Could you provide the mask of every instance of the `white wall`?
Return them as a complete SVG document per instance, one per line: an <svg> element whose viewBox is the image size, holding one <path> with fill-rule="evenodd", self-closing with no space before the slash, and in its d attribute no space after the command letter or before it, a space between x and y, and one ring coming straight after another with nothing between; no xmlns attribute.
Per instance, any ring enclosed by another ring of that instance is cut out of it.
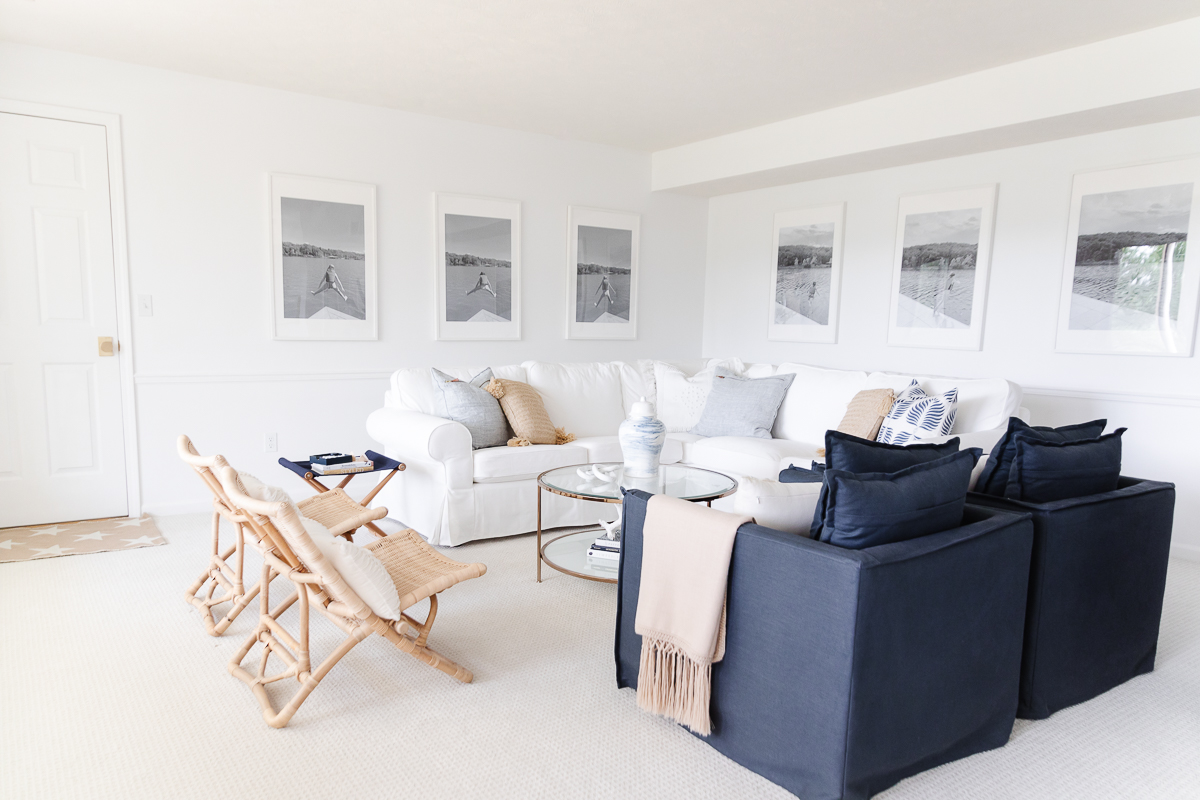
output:
<svg viewBox="0 0 1200 800"><path fill-rule="evenodd" d="M1075 172L1195 155L1200 137L1200 117L1018 148L717 197L710 199L705 303L704 356L735 354L750 361L797 361L827 366L969 377L1002 376L1024 385L1035 424L1060 424L1107 415L1113 427L1125 424L1125 473L1178 483L1175 543L1200 556L1200 430L1194 422L1200 403L1200 363L1194 358L1058 354L1054 346L1072 178ZM976 352L888 347L887 340L888 307L899 195L998 182L999 194L983 350ZM767 342L766 329L772 254L772 219L776 211L847 201L840 329L837 345Z"/></svg>
<svg viewBox="0 0 1200 800"><path fill-rule="evenodd" d="M134 319L134 341L122 353L135 359L144 506L151 510L181 509L204 499L202 484L174 456L175 436L186 431L204 452L222 452L235 464L304 496L308 491L273 462L278 455L298 457L328 449L364 450L372 445L364 430L365 415L380 405L389 372L403 366L512 363L528 359L567 361L699 357L707 201L698 198L650 193L650 155L43 50L0 43L0 97L121 114L132 295L153 295L154 317ZM378 187L379 341L349 343L274 341L270 338L270 225L267 175L275 171L372 183ZM434 341L434 192L469 193L523 201L523 341L499 343ZM583 205L642 213L639 339L631 342L566 341L566 206ZM263 436L278 432L280 454L264 453Z"/></svg>

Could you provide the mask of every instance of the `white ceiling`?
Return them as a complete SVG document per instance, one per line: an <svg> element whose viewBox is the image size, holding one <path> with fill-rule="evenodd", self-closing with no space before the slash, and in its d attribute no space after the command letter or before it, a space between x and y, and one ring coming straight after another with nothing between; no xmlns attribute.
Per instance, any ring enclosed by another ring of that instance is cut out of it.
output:
<svg viewBox="0 0 1200 800"><path fill-rule="evenodd" d="M335 98L650 151L705 139L1200 15L1200 0L695 0L0 0L0 39Z"/></svg>

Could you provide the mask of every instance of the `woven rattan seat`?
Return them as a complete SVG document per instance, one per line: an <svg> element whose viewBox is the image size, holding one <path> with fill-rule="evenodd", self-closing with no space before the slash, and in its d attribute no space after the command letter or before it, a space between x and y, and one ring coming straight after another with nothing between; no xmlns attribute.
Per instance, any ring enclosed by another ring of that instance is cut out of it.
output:
<svg viewBox="0 0 1200 800"><path fill-rule="evenodd" d="M300 501L296 505L303 516L321 523L335 535L351 534L366 523L384 518L388 513L385 507L366 508L351 498L340 487Z"/></svg>
<svg viewBox="0 0 1200 800"><path fill-rule="evenodd" d="M400 607L407 608L460 582L481 576L486 570L484 565L476 563L467 564L447 558L430 546L415 530L407 529L365 545L384 565L392 579L400 599Z"/></svg>

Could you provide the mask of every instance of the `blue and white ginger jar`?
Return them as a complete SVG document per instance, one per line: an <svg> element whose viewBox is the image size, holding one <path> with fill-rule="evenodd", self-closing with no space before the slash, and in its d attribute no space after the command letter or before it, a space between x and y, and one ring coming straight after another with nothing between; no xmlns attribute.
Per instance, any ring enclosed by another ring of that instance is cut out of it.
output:
<svg viewBox="0 0 1200 800"><path fill-rule="evenodd" d="M643 397L632 407L629 417L620 424L618 438L624 459L623 472L626 477L637 478L658 477L661 453L665 443L666 431L665 424L654 416L654 407Z"/></svg>

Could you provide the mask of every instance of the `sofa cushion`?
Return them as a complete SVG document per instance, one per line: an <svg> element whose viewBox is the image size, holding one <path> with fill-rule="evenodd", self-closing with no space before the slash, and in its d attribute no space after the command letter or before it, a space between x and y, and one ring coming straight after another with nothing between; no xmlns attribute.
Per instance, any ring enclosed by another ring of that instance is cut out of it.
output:
<svg viewBox="0 0 1200 800"><path fill-rule="evenodd" d="M739 483L738 492L734 495L733 513L751 516L757 524L784 532L808 536L810 529L819 492L819 485L807 484L784 483L744 476Z"/></svg>
<svg viewBox="0 0 1200 800"><path fill-rule="evenodd" d="M699 422L689 431L702 436L746 436L764 439L772 438L771 431L780 405L795 376L789 373L759 378L742 378L719 368L715 373L712 386Z"/></svg>
<svg viewBox="0 0 1200 800"><path fill-rule="evenodd" d="M668 432L688 432L699 422L711 388L712 382L718 368L726 369L731 374L740 374L744 366L739 359L712 360L702 370L690 376L682 369L666 362L656 361L654 365L657 416L664 424Z"/></svg>
<svg viewBox="0 0 1200 800"><path fill-rule="evenodd" d="M695 434L684 432L668 432L666 438L666 442L677 442L680 448L679 461L688 464L692 463L692 446L705 438ZM664 456L667 451L668 445L664 445Z"/></svg>
<svg viewBox="0 0 1200 800"><path fill-rule="evenodd" d="M624 410L621 362L553 363L531 361L524 364L529 378L528 383L537 390L554 425L580 436L614 435L626 415Z"/></svg>
<svg viewBox="0 0 1200 800"><path fill-rule="evenodd" d="M961 379L903 375L875 372L868 375L867 388L891 388L899 395L915 378L926 393L931 395L944 394L954 387L958 389L955 423L948 433L981 431L1004 426L1009 417L1016 414L1022 398L1020 386L1001 378L965 380Z"/></svg>
<svg viewBox="0 0 1200 800"><path fill-rule="evenodd" d="M687 463L739 478L743 475L767 480L776 478L780 470L781 461L788 460L806 464L814 458L817 445L783 439L761 439L746 437L713 437L700 439L686 447Z"/></svg>
<svg viewBox="0 0 1200 800"><path fill-rule="evenodd" d="M570 445L584 448L587 452L587 462L591 463L602 462L623 462L623 455L617 435L576 438ZM668 438L665 442L660 458L660 464L673 464L681 460L683 453L683 444L679 441Z"/></svg>
<svg viewBox="0 0 1200 800"><path fill-rule="evenodd" d="M773 429L775 438L812 443L823 443L825 431L836 427L845 415L850 402L859 391L865 388L867 374L862 372L820 368L786 362L778 367L777 374L794 374L795 378L780 407Z"/></svg>
<svg viewBox="0 0 1200 800"><path fill-rule="evenodd" d="M819 534L821 541L851 549L859 549L908 540L958 527L962 522L970 475L981 454L976 447L933 461L915 465L893 473L853 473L829 468L825 474L826 501L823 509L818 505L816 514L825 513ZM817 528L818 519L814 518L813 529Z"/></svg>
<svg viewBox="0 0 1200 800"><path fill-rule="evenodd" d="M941 395L927 395L914 378L910 384L896 399L894 404L882 423L878 433L878 442L902 445L921 440L944 436L950 432L954 425L957 406L957 389L953 388Z"/></svg>
<svg viewBox="0 0 1200 800"><path fill-rule="evenodd" d="M391 397L400 407L432 415L438 415L435 390L430 380L429 367L397 369L391 376ZM527 379L524 367L519 364L497 367L492 367L494 377L525 382ZM440 367L440 371L458 380L469 381L472 377L487 367L482 366L472 367Z"/></svg>
<svg viewBox="0 0 1200 800"><path fill-rule="evenodd" d="M473 451L473 479L475 483L493 483L529 479L547 470L570 465L587 463L589 459L587 450L572 443L563 445L536 445L521 447L498 447Z"/></svg>
<svg viewBox="0 0 1200 800"><path fill-rule="evenodd" d="M959 451L961 441L956 437L940 443L917 443L909 445L897 445L868 440L837 431L827 431L825 439L825 466L829 469L836 469L855 473L876 472L895 472L917 464L936 460Z"/></svg>
<svg viewBox="0 0 1200 800"><path fill-rule="evenodd" d="M977 482L976 491L1002 497L1005 493L1015 452L1015 435L1020 432L1034 433L1044 441L1063 442L1099 438L1107 424L1107 418L1055 428L1046 426L1030 426L1018 417L1010 417L1006 431L993 446L990 454Z"/></svg>
<svg viewBox="0 0 1200 800"><path fill-rule="evenodd" d="M1005 498L1033 503L1044 503L1116 491L1121 469L1122 449L1121 437L1127 428L1120 428L1112 433L1093 439L1063 442L1045 441L1034 431L1020 431L1015 434L1015 453L1005 491Z"/></svg>
<svg viewBox="0 0 1200 800"><path fill-rule="evenodd" d="M473 449L505 445L508 439L508 423L497 399L483 388L494 378L491 368L484 369L467 381L460 380L433 368L430 372L431 381L435 388L437 415L460 423L466 427L471 435Z"/></svg>

